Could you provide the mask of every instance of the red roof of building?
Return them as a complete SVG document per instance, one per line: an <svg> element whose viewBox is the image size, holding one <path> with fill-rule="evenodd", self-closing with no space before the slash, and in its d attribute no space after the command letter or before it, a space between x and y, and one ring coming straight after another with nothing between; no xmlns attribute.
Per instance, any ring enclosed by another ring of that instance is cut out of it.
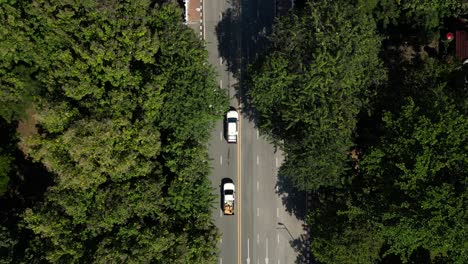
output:
<svg viewBox="0 0 468 264"><path fill-rule="evenodd" d="M456 37L455 35L456 45L456 56L459 60L464 61L462 60L468 59L468 32L466 31L456 31Z"/></svg>

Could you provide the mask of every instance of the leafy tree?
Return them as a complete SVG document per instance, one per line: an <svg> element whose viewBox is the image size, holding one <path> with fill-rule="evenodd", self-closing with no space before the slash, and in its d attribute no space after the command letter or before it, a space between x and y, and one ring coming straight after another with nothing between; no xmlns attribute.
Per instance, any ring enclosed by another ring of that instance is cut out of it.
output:
<svg viewBox="0 0 468 264"><path fill-rule="evenodd" d="M15 21L7 24L6 31L14 35L0 45L4 48L12 38L24 49L14 55L12 50L4 50L8 56L2 58L2 69L22 81L33 79L35 84L34 103L40 133L24 139L26 153L43 164L55 177L55 185L49 188L43 202L24 212L24 227L33 231L36 235L29 243L20 262L85 263L210 263L215 261L216 251L217 231L211 219L211 205L213 198L207 176L209 169L205 145L214 122L227 107L227 99L215 83L214 71L207 63L207 54L194 32L182 24L180 10L172 4L160 4L143 0L119 3L110 1L99 2L49 1L1 3L2 20ZM15 74L11 69L24 64L28 74Z"/></svg>
<svg viewBox="0 0 468 264"><path fill-rule="evenodd" d="M386 114L384 120L386 133L379 144L368 151L360 165L361 173L352 177L352 185L342 189L328 190L317 195L321 202L316 205L310 216L311 235L314 239L311 245L312 252L319 261L326 263L374 263L379 260L391 256L397 256L403 263L412 262L430 262L442 259L456 263L465 263L468 256L466 251L468 218L466 211L468 200L466 167L468 163L467 147L468 118L457 110L448 102L434 101L435 110L429 110L416 106L413 100L409 99L399 114ZM422 252L427 252L427 259L418 255Z"/></svg>
<svg viewBox="0 0 468 264"><path fill-rule="evenodd" d="M466 169L468 165L467 145L468 118L455 109L450 102L435 101L433 110L428 111L417 106L410 99L399 115L385 114L384 121L387 132L379 145L372 149L362 162L365 180L373 182L366 204L373 209L373 214L380 215L381 233L386 239L390 247L385 254L397 254L406 260L420 247L429 251L432 258L436 256L450 256L456 263L463 263L468 255L466 254L468 217L465 210L468 200Z"/></svg>
<svg viewBox="0 0 468 264"><path fill-rule="evenodd" d="M349 184L343 187L324 190L316 194L318 202L310 216L310 225L313 226L311 236L316 237L312 243L312 250L317 259L326 263L345 262L374 263L380 260L385 261L390 258L405 263L465 263L467 258L466 247L468 242L466 238L468 219L465 208L468 203L467 172L468 163L467 146L468 120L463 105L450 98L452 93L450 68L429 59L418 66L410 67L406 73L401 76L400 87L392 86L394 93L393 101L390 96L381 100L379 107L383 107L386 100L392 102L386 104L392 111L384 111L382 124L373 124L377 127L381 127L378 140L375 144L365 151L358 164L357 171L350 171L347 180Z"/></svg>
<svg viewBox="0 0 468 264"><path fill-rule="evenodd" d="M313 197L312 209L309 213L308 223L310 227L310 237L312 238L310 248L314 258L322 263L375 263L379 256L384 240L378 232L379 231L378 224L372 221L371 217L365 214L364 210L357 207L351 208L353 195L350 190L344 189L329 188L323 189L319 192L309 194Z"/></svg>
<svg viewBox="0 0 468 264"><path fill-rule="evenodd" d="M11 263L13 259L13 250L14 246L19 242L10 234L10 232L6 227L2 226L0 226L0 263L4 264Z"/></svg>
<svg viewBox="0 0 468 264"><path fill-rule="evenodd" d="M1 134L0 143L0 197L6 193L10 179L10 177L13 173L14 175L15 167L14 161L15 163L14 153L16 149L17 138L15 128L17 122L10 122L0 116L0 136Z"/></svg>
<svg viewBox="0 0 468 264"><path fill-rule="evenodd" d="M2 3L0 11L0 16L4 25L0 30L0 54L1 58L0 63L0 114L8 123L24 116L25 109L30 103L36 88L36 81L30 76L34 72L34 68L30 67L34 62L34 57L26 55L34 52L34 45L25 41L31 32L26 29L27 22L20 19L21 15L20 10L10 5Z"/></svg>
<svg viewBox="0 0 468 264"><path fill-rule="evenodd" d="M441 26L445 17L455 17L463 12L462 1L456 0L404 0L400 1L388 0L380 0L374 1L364 0L360 0L360 5L370 9L379 23L386 27L390 25L399 25L410 26L416 29L421 29L428 33L438 30Z"/></svg>
<svg viewBox="0 0 468 264"><path fill-rule="evenodd" d="M8 155L0 155L0 195L4 193L7 189L8 184L9 180L9 173L11 169L11 167L12 157Z"/></svg>
<svg viewBox="0 0 468 264"><path fill-rule="evenodd" d="M285 164L281 169L283 174L288 175L299 189L313 190L323 186L333 186L340 185L340 176L343 172L347 158L347 152L352 144L352 136L356 121L356 116L360 109L366 105L367 98L371 93L369 87L378 83L386 77L378 56L381 39L376 33L374 20L363 10L345 1L322 1L315 3L310 2L302 12L284 17L275 25L271 39L271 47L267 54L251 68L251 81L249 93L252 102L259 114L259 128L270 134L276 142L284 141L284 149L287 155Z"/></svg>

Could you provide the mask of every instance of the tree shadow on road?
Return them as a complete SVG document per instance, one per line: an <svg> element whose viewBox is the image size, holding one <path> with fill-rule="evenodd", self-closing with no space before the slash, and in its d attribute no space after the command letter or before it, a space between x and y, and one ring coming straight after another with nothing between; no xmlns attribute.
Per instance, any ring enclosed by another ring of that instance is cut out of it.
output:
<svg viewBox="0 0 468 264"><path fill-rule="evenodd" d="M307 234L302 234L302 235L289 242L291 246L298 254L296 258L295 263L298 264L308 263L308 254L306 253L310 252L308 236Z"/></svg>
<svg viewBox="0 0 468 264"><path fill-rule="evenodd" d="M294 214L300 221L305 221L306 213L306 192L296 189L290 179L284 174L278 173L277 181L276 186L276 194L281 198L282 202L285 207L287 212L291 215Z"/></svg>
<svg viewBox="0 0 468 264"><path fill-rule="evenodd" d="M296 188L288 175L284 174L280 168L277 179L276 188L276 193L281 199L283 204L287 211L290 215L294 215L297 219L306 224L307 218L307 193L303 191ZM308 263L307 260L311 256L307 253L310 253L310 249L309 236L308 237L309 231L307 225L303 223L302 227L303 231L299 237L293 238L290 242L291 247L294 249L297 254L297 257L295 263Z"/></svg>
<svg viewBox="0 0 468 264"><path fill-rule="evenodd" d="M236 92L236 96L243 106L241 110L243 117L253 123L257 129L262 121L249 95L249 90L251 81L249 71L258 67L261 63L262 59L268 51L270 43L269 37L272 31L275 13L275 1L271 0L260 0L256 1L246 0L232 0L230 4L232 7L226 10L222 15L222 19L215 28L218 41L218 51L228 70L238 82L232 85ZM290 179L285 175L279 173L276 185L276 193L281 199L289 215L293 215L302 222L305 222L306 214L306 193L295 188ZM296 263L306 263L306 252L309 251L305 234L297 238L291 238L291 245L299 254ZM266 133L261 134L275 145L275 151L282 143L277 141Z"/></svg>
<svg viewBox="0 0 468 264"><path fill-rule="evenodd" d="M303 224L302 226L303 230L303 233L299 236L295 238L293 237L287 228L282 223L278 223L278 224L283 227L276 228L279 229L284 229L288 232L291 239L289 242L290 245L297 254L296 259L294 263L299 264L308 263L312 263L316 264L319 263L315 260L314 260L310 253L310 237L308 233L308 229L307 225Z"/></svg>
<svg viewBox="0 0 468 264"><path fill-rule="evenodd" d="M257 1L243 0L233 0L228 3L232 6L222 13L222 18L215 28L218 41L218 52L228 70L238 82L233 87L236 92L235 96L242 102L242 110L243 116L251 121L257 126L258 122L258 116L254 108L248 95L249 86L248 83L247 72L250 64L266 52L268 45L268 36L271 32L273 21L274 12L270 12L274 4L274 0L261 0Z"/></svg>
<svg viewBox="0 0 468 264"><path fill-rule="evenodd" d="M216 25L215 30L218 40L218 52L223 61L227 65L227 69L236 79L240 79L241 59L240 50L241 46L240 39L240 34L239 30L241 26L240 19L240 10L237 8L229 8L224 12L222 14L222 18L220 22Z"/></svg>

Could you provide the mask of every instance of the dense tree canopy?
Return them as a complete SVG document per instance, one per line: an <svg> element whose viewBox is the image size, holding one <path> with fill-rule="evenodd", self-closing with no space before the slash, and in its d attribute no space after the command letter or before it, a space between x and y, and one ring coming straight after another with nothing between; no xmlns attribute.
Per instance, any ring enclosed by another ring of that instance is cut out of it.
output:
<svg viewBox="0 0 468 264"><path fill-rule="evenodd" d="M398 116L386 114L384 118L386 134L382 139L382 143L369 151L362 163L364 181L373 184L365 184L370 187L365 202L366 208L381 222L381 235L387 239L389 246L388 254L394 253L406 259L419 248L428 249L432 258L449 255L456 263L465 263L468 259L466 248L468 241L468 215L466 211L468 200L467 172L468 164L468 117L455 109L450 103L439 100L434 101L433 108L425 109L418 106L410 99Z"/></svg>
<svg viewBox="0 0 468 264"><path fill-rule="evenodd" d="M366 97L371 93L369 87L384 79L385 75L378 57L381 39L375 32L375 24L369 15L346 1L322 1L315 3L309 3L303 12L282 18L275 26L268 54L252 68L250 94L252 102L259 114L259 125L262 130L271 134L275 139L284 140L284 148L287 154L286 162L282 169L282 173L290 176L298 188L312 190L324 186L337 185L340 181L340 175L343 171L356 122L356 115L367 101Z"/></svg>
<svg viewBox="0 0 468 264"><path fill-rule="evenodd" d="M428 35L437 36L445 18L462 12L460 1L364 1L354 6L346 1L308 1L303 10L293 12L278 20L274 27L269 50L251 66L249 80L249 99L258 112L258 126L285 150L286 160L279 172L291 179L297 190L308 190L312 200L308 214L311 239L311 250L314 258L322 263L467 263L468 194L467 115L466 85L457 81L460 71L440 60L442 54L426 54L422 40L429 42L432 50L437 39L427 39ZM383 46L376 31L377 27L387 40ZM382 69L381 62L388 66L388 78ZM398 45L410 39L412 43L404 47ZM404 48L414 55L405 57ZM351 149L353 161L347 156Z"/></svg>
<svg viewBox="0 0 468 264"><path fill-rule="evenodd" d="M347 191L335 197L339 202L325 202L316 208L326 207L326 214L320 210L314 212L312 233L316 238L312 244L314 255L321 261L328 263L372 263L382 257L397 255L405 262L409 260L427 263L431 260L451 260L455 263L465 263L468 259L466 248L468 241L466 237L468 224L468 215L466 210L468 203L467 179L468 157L466 153L468 126L468 118L452 107L441 102L434 102L438 110L426 112L410 99L398 116L388 114L384 117L385 128L387 132L378 146L372 148L361 163L362 172L354 180L351 194ZM416 256L420 251L427 252L427 257ZM326 224L317 219L329 219ZM387 248L381 256L381 248Z"/></svg>
<svg viewBox="0 0 468 264"><path fill-rule="evenodd" d="M16 91L23 94L17 98L33 98L39 132L31 137L22 138L26 153L43 164L54 175L55 184L48 189L44 202L24 212L24 226L38 235L30 240L23 261L33 263L44 261L65 263L209 263L215 260L217 231L211 219L212 193L208 178L209 167L205 145L213 123L227 107L226 98L215 83L213 70L207 63L207 54L194 32L182 24L180 10L174 5L141 0L126 2L102 1L42 1L2 3L0 10L3 25L1 42L2 52L1 64L3 92ZM3 112L1 114L12 118L20 114ZM18 100L18 111L24 101Z"/></svg>
<svg viewBox="0 0 468 264"><path fill-rule="evenodd" d="M227 108L226 96L219 89L202 44L192 30L183 25L181 11L168 1L47 1L4 1L0 3L0 116L2 136L0 143L0 194L7 209L0 214L0 263L215 263L218 232L211 219L213 197L207 175L210 169L205 146L213 123ZM385 37L394 46L393 36L412 38L417 30L426 35L438 35L444 18L463 12L462 3L455 0L308 1L304 8L278 19L269 41L269 48L250 68L244 84L256 112L257 125L286 151L286 161L279 171L299 189L308 191L313 198L308 216L313 257L324 263L399 263L468 263L468 174L468 127L466 87L454 86L454 67L420 55L404 64L397 60L385 60L387 50L381 44ZM26 188L19 186L26 181L19 171L20 167L39 177L44 168L54 183L43 183L32 196L21 196ZM31 124L32 131L15 135L14 128L20 119ZM18 164L22 156L16 146L17 136L28 163ZM372 141L360 134L356 131L372 134ZM367 124L358 123L363 116L369 117ZM383 69L382 53L390 75ZM352 163L349 153L355 151ZM12 184L8 178L16 174Z"/></svg>
<svg viewBox="0 0 468 264"><path fill-rule="evenodd" d="M391 0L378 0L374 1L364 0L359 0L359 4L370 8L376 19L382 26L387 27L390 25L399 25L408 26L430 33L437 31L442 25L444 18L451 16L456 16L465 12L467 7L462 5L462 1L458 0L403 0L399 1Z"/></svg>
<svg viewBox="0 0 468 264"><path fill-rule="evenodd" d="M13 158L10 155L6 154L2 154L4 155L0 155L0 195L6 192L9 180L9 174L11 170L11 163Z"/></svg>
<svg viewBox="0 0 468 264"><path fill-rule="evenodd" d="M407 97L393 113L386 111L383 116L382 135L377 143L364 153L364 158L359 164L359 170L351 174L349 179L350 185L320 194L316 209L311 214L312 236L317 237L312 244L312 250L317 258L326 263L372 263L378 259L396 256L404 262L429 263L433 261L452 261L456 263L465 263L468 259L466 248L468 242L467 238L468 216L466 209L468 205L468 192L467 179L468 157L467 150L468 117L465 111L447 95L458 87L450 87L448 80L451 75L446 74L448 67L430 60L418 67L413 67L407 75L402 77L399 90L416 98Z"/></svg>

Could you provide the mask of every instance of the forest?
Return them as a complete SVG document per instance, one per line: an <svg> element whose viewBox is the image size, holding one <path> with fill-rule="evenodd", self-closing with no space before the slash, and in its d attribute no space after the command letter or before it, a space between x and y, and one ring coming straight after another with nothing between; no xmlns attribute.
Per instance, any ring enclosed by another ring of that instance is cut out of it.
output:
<svg viewBox="0 0 468 264"><path fill-rule="evenodd" d="M217 86L215 70L208 64L208 53L196 34L183 23L181 9L171 1L134 0L130 1L9 0L0 2L0 163L0 263L217 263L217 241L220 235L211 218L214 198L208 177L210 166L207 144L213 127L228 109L228 96ZM315 263L468 263L468 74L454 54L455 42L446 38L446 33L454 30L455 21L468 24L468 5L460 0L351 0L318 1L308 0L275 21L265 49L247 69L242 84L260 130L285 152L286 160L279 170L298 191L306 191L313 199L306 218L310 231L310 251Z"/></svg>
<svg viewBox="0 0 468 264"><path fill-rule="evenodd" d="M210 169L206 144L214 124L228 108L227 95L217 87L214 70L207 62L207 54L202 43L191 29L183 24L181 8L173 3L142 0L122 1L71 1L1 1L0 6L1 21L0 34L0 109L2 132L0 154L1 211L0 220L0 263L214 263L217 258L216 245L219 234L211 218L214 197L208 175Z"/></svg>
<svg viewBox="0 0 468 264"><path fill-rule="evenodd" d="M467 31L468 5L459 1L450 0L356 1L337 0L333 1L307 1L276 21L268 41L268 47L248 69L247 92L246 98L255 108L258 128L285 151L286 159L279 172L292 183L297 191L305 191L313 198L307 217L310 234L310 252L317 263L468 263L468 75L459 58L455 57L455 41L446 37L447 33L462 28Z"/></svg>

